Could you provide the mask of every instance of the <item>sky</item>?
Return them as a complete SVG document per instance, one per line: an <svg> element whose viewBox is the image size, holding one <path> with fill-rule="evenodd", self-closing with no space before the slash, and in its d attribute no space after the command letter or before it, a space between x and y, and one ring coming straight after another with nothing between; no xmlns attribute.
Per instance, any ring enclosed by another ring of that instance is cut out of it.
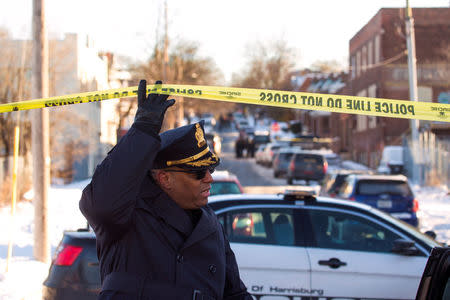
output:
<svg viewBox="0 0 450 300"><path fill-rule="evenodd" d="M209 0L166 0L168 11L168 35L172 45L181 40L195 42L199 47L199 55L211 57L222 71L226 80L230 80L232 73L237 73L243 69L246 61L246 54L253 45L260 43L266 45L272 41L284 40L294 51L297 68L307 67L319 60L336 60L343 66L347 66L349 41L382 7L404 7L407 0L316 0L312 1L296 0L229 0L225 1ZM110 51L142 61L148 58L157 36L162 34L164 26L164 0L45 0L48 36L63 38L64 33L83 33L89 35L100 50ZM7 27L15 38L26 38L31 36L31 26L32 0L21 0L7 1L0 1L0 27ZM410 0L410 7L449 7L449 0Z"/></svg>

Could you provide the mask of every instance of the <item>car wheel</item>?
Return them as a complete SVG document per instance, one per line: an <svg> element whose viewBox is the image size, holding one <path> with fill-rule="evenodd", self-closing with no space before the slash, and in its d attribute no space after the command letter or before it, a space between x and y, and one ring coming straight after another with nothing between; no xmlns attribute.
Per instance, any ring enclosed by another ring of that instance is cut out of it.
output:
<svg viewBox="0 0 450 300"><path fill-rule="evenodd" d="M287 184L292 185L293 183L293 179L289 177L287 179Z"/></svg>

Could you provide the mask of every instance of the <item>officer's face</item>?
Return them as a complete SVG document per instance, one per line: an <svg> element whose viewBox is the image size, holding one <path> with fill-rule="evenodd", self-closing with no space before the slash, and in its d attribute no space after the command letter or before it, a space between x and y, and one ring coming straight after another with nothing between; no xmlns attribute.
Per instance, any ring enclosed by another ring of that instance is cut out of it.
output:
<svg viewBox="0 0 450 300"><path fill-rule="evenodd" d="M205 176L199 180L196 175L191 173L177 172L165 172L168 177L169 189L166 191L177 204L184 209L197 209L204 206L208 203L208 197L210 193L211 184L213 180L210 171L206 171Z"/></svg>

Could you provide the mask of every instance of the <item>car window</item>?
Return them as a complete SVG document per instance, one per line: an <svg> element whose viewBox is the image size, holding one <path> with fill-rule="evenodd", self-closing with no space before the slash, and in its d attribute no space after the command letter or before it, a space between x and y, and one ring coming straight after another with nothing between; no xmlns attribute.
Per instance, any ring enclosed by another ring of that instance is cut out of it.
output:
<svg viewBox="0 0 450 300"><path fill-rule="evenodd" d="M326 192L328 192L335 181L336 177L336 174L330 173L326 174L326 175L321 187L321 191Z"/></svg>
<svg viewBox="0 0 450 300"><path fill-rule="evenodd" d="M254 140L257 143L266 143L270 142L270 137L265 135L255 135Z"/></svg>
<svg viewBox="0 0 450 300"><path fill-rule="evenodd" d="M270 209L256 208L254 209L236 210L219 215L219 220L222 218L230 242L257 244L264 244L283 245L287 246L294 245L295 241L295 237L293 221L293 209Z"/></svg>
<svg viewBox="0 0 450 300"><path fill-rule="evenodd" d="M211 185L210 194L211 196L215 195L226 194L241 194L241 191L238 185L234 182L212 182Z"/></svg>
<svg viewBox="0 0 450 300"><path fill-rule="evenodd" d="M289 161L292 157L294 153L289 153L285 152L287 153L279 153L278 158L279 159L283 161Z"/></svg>
<svg viewBox="0 0 450 300"><path fill-rule="evenodd" d="M407 183L403 181L398 181L376 180L362 180L358 182L357 189L357 193L361 195L371 195L388 194L395 195L410 196L412 193Z"/></svg>
<svg viewBox="0 0 450 300"><path fill-rule="evenodd" d="M345 180L345 181L339 189L338 194L340 196L344 198L348 198L351 194L353 189L354 179L354 177L352 176L348 176Z"/></svg>
<svg viewBox="0 0 450 300"><path fill-rule="evenodd" d="M313 231L313 247L333 249L361 251L373 252L390 253L393 246L393 241L402 237L377 223L363 217L339 211L323 210L310 210L309 216Z"/></svg>
<svg viewBox="0 0 450 300"><path fill-rule="evenodd" d="M345 178L349 175L339 174L335 176L335 179L329 187L328 192L331 193L337 193L341 187L345 182Z"/></svg>

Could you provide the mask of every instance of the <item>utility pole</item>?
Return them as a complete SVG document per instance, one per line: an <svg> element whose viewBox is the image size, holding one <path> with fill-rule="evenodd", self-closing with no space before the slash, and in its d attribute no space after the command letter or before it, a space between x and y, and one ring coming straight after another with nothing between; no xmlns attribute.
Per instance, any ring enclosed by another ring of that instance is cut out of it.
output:
<svg viewBox="0 0 450 300"><path fill-rule="evenodd" d="M417 79L416 60L415 41L414 24L414 20L412 16L412 10L409 5L409 0L406 0L406 13L405 26L407 46L408 56L409 89L410 101L418 101L417 93ZM416 164L419 159L418 144L418 140L419 120L415 119L411 119L410 123L411 129L412 150L414 159L414 167L412 168L412 172L413 182L419 183L418 172Z"/></svg>
<svg viewBox="0 0 450 300"><path fill-rule="evenodd" d="M34 221L34 245L33 252L35 258L39 261L46 263L50 262L50 247L48 233L48 219L47 215L48 205L48 189L50 181L49 131L49 124L48 111L44 108L33 110L32 121L32 139L33 173L34 205L35 212ZM45 4L44 0L33 0L32 26L33 30L32 74L32 98L44 98L48 97L48 85L49 81L48 70L48 45L45 21Z"/></svg>
<svg viewBox="0 0 450 300"><path fill-rule="evenodd" d="M164 5L164 14L165 26L164 41L163 60L163 79L165 84L167 84L167 79L168 55L168 14L167 1L165 1Z"/></svg>
<svg viewBox="0 0 450 300"><path fill-rule="evenodd" d="M163 57L163 83L167 85L169 77L168 72L169 57L168 50L169 41L168 36L168 10L167 1L165 1L164 4L164 34ZM174 128L175 126L176 117L175 112L174 112L170 110L166 114L165 120L163 124L163 131Z"/></svg>

